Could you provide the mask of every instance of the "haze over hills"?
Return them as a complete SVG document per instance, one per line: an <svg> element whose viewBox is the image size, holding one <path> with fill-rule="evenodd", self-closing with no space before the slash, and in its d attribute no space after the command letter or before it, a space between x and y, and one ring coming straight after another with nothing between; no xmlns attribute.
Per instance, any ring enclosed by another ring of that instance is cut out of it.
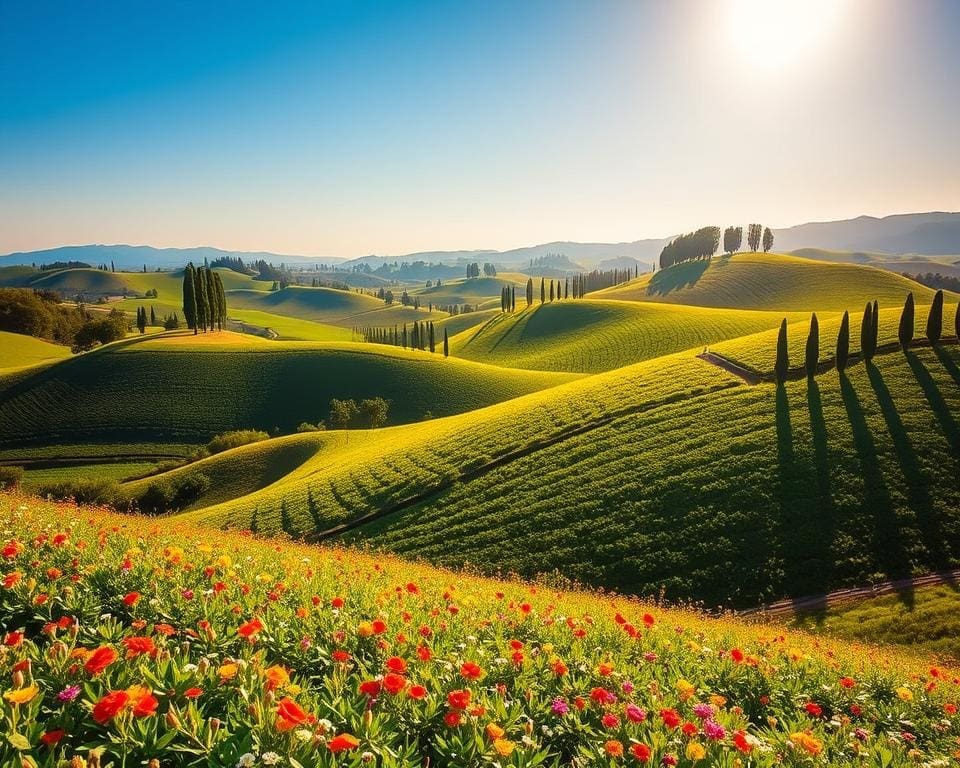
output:
<svg viewBox="0 0 960 768"><path fill-rule="evenodd" d="M225 250L211 247L179 248L121 245L82 245L0 255L0 266L74 260L95 264L113 261L118 269L141 269L145 264L148 270L179 267L189 261L200 262L226 256L252 261L262 259L277 264L335 264L348 267L365 263L373 268L384 263L420 261L451 264L490 261L502 266L524 267L533 259L553 254L561 254L586 268L637 265L641 271L648 271L672 236L619 243L588 243L557 241L502 251L483 249L423 251L399 255L372 255L355 258ZM840 221L812 222L774 230L776 251L786 251L811 248L890 254L903 253L927 255L960 254L960 213L932 212L893 215L880 218L865 216Z"/></svg>

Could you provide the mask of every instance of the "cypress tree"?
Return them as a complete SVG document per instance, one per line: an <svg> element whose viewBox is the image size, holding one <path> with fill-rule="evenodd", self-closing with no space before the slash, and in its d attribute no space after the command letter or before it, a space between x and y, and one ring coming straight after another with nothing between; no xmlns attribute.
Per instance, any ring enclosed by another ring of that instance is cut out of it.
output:
<svg viewBox="0 0 960 768"><path fill-rule="evenodd" d="M151 305L150 314L150 325L155 326L157 325L155 312L153 304Z"/></svg>
<svg viewBox="0 0 960 768"><path fill-rule="evenodd" d="M551 302L555 301L554 300L554 281L551 280L550 284L550 288L549 297Z"/></svg>
<svg viewBox="0 0 960 768"><path fill-rule="evenodd" d="M569 278L565 278L564 287L564 294L562 298L567 299L569 295L569 286L570 282Z"/></svg>
<svg viewBox="0 0 960 768"><path fill-rule="evenodd" d="M213 274L217 297L218 315L218 329L222 331L223 325L227 319L227 305L225 293L221 277L219 273L214 272Z"/></svg>
<svg viewBox="0 0 960 768"><path fill-rule="evenodd" d="M196 270L195 275L195 290L197 306L197 327L205 332L207 329L207 316L208 311L206 287L204 276L204 269L201 267Z"/></svg>
<svg viewBox="0 0 960 768"><path fill-rule="evenodd" d="M510 289L511 302L511 312L516 312L516 287L512 286Z"/></svg>
<svg viewBox="0 0 960 768"><path fill-rule="evenodd" d="M902 350L906 350L909 346L913 338L914 330L914 299L911 291L907 296L901 316L898 332L898 337Z"/></svg>
<svg viewBox="0 0 960 768"><path fill-rule="evenodd" d="M955 316L955 334L960 342L960 303L958 303L957 310Z"/></svg>
<svg viewBox="0 0 960 768"><path fill-rule="evenodd" d="M207 293L208 311L208 326L211 331L215 330L215 324L218 304L212 270L207 267L204 271L205 275L204 278L205 288Z"/></svg>
<svg viewBox="0 0 960 768"><path fill-rule="evenodd" d="M864 313L861 325L860 340L861 353L865 361L870 361L873 355L871 348L871 344L873 336L872 329L873 314L870 302L867 302Z"/></svg>
<svg viewBox="0 0 960 768"><path fill-rule="evenodd" d="M431 353L435 353L435 342L434 323L431 321L429 324L429 350Z"/></svg>
<svg viewBox="0 0 960 768"><path fill-rule="evenodd" d="M443 354L445 358L449 356L449 348L448 333L446 328L444 328L443 349Z"/></svg>
<svg viewBox="0 0 960 768"><path fill-rule="evenodd" d="M836 365L839 373L843 373L846 367L849 355L849 313L845 311L838 334L836 353Z"/></svg>
<svg viewBox="0 0 960 768"><path fill-rule="evenodd" d="M540 300L541 304L545 304L545 285L544 278L541 278L540 295Z"/></svg>
<svg viewBox="0 0 960 768"><path fill-rule="evenodd" d="M776 380L778 384L785 383L789 367L789 361L787 345L787 322L785 317L780 326L777 342L775 370Z"/></svg>
<svg viewBox="0 0 960 768"><path fill-rule="evenodd" d="M806 373L808 380L815 377L819 360L819 327L817 318L815 312L811 318L810 327L805 352L805 363Z"/></svg>
<svg viewBox="0 0 960 768"><path fill-rule="evenodd" d="M875 299L872 306L871 340L871 356L875 354L878 346L879 318L879 310L878 303Z"/></svg>
<svg viewBox="0 0 960 768"><path fill-rule="evenodd" d="M402 330L402 345L405 350L407 347L407 324L404 322Z"/></svg>
<svg viewBox="0 0 960 768"><path fill-rule="evenodd" d="M532 277L529 277L526 286L526 303L528 307L532 305L533 301L533 282Z"/></svg>
<svg viewBox="0 0 960 768"><path fill-rule="evenodd" d="M195 269L192 263L189 263L184 271L183 288L183 310L187 326L194 330L195 336L197 332L197 316L198 310L196 297L195 274Z"/></svg>
<svg viewBox="0 0 960 768"><path fill-rule="evenodd" d="M926 331L927 337L932 344L937 344L941 338L942 332L943 296L942 290L937 290L933 300L927 322Z"/></svg>

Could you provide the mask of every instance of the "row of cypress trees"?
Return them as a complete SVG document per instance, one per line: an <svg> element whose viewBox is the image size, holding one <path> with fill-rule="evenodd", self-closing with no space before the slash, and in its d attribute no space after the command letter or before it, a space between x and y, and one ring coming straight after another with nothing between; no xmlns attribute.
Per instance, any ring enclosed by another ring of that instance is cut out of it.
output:
<svg viewBox="0 0 960 768"><path fill-rule="evenodd" d="M428 350L432 353L436 353L436 341L434 323L430 321L415 321L409 329L406 323L401 327L396 326L392 328L370 327L363 329L354 328L354 333L359 335L365 342L391 345L413 349ZM449 357L449 344L447 328L444 328L443 339L443 357Z"/></svg>
<svg viewBox="0 0 960 768"><path fill-rule="evenodd" d="M227 317L227 304L224 288L219 274L207 267L195 268L191 261L184 270L183 285L183 310L187 326L193 329L195 336L201 328L204 332L222 329Z"/></svg>
<svg viewBox="0 0 960 768"><path fill-rule="evenodd" d="M875 356L878 347L879 309L877 301L869 302L865 305L860 334L861 357L868 362ZM898 340L901 350L906 351L913 342L915 331L915 300L911 291L906 298L898 326ZM819 325L816 315L813 313L805 348L805 370L808 380L817 375L819 364ZM939 343L943 334L943 309L944 299L942 290L938 290L932 302L926 325L926 337L931 344ZM775 370L776 381L781 384L786 381L789 371L789 358L787 344L787 322L785 317L780 326L777 343ZM850 329L849 312L845 311L839 329L836 348L835 364L838 372L843 373L849 361ZM955 313L954 332L960 341L960 303Z"/></svg>

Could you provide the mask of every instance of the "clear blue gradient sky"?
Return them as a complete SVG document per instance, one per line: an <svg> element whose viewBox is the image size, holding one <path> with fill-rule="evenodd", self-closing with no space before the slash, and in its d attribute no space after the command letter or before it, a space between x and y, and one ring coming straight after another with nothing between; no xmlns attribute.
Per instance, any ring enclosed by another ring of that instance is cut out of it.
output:
<svg viewBox="0 0 960 768"><path fill-rule="evenodd" d="M666 235L697 226L761 220L773 226L858 215L960 208L960 2L941 0L682 0L675 2L564 0L401 2L263 2L63 2L0 0L0 252L93 242L220 247L322 255L397 254L421 249L504 248L558 239L616 241Z"/></svg>

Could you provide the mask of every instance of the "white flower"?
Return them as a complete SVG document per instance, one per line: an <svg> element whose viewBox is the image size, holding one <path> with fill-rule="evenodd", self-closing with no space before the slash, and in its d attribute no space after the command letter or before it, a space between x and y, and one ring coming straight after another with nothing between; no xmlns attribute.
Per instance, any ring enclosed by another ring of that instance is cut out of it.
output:
<svg viewBox="0 0 960 768"><path fill-rule="evenodd" d="M256 756L251 753L246 753L241 756L236 764L237 768L251 768L255 765L256 761Z"/></svg>
<svg viewBox="0 0 960 768"><path fill-rule="evenodd" d="M313 738L313 734L310 730L306 729L299 729L294 732L295 737L300 741L305 742L309 741Z"/></svg>
<svg viewBox="0 0 960 768"><path fill-rule="evenodd" d="M261 755L261 760L264 765L276 765L280 763L282 759L280 755L275 752L266 752Z"/></svg>

